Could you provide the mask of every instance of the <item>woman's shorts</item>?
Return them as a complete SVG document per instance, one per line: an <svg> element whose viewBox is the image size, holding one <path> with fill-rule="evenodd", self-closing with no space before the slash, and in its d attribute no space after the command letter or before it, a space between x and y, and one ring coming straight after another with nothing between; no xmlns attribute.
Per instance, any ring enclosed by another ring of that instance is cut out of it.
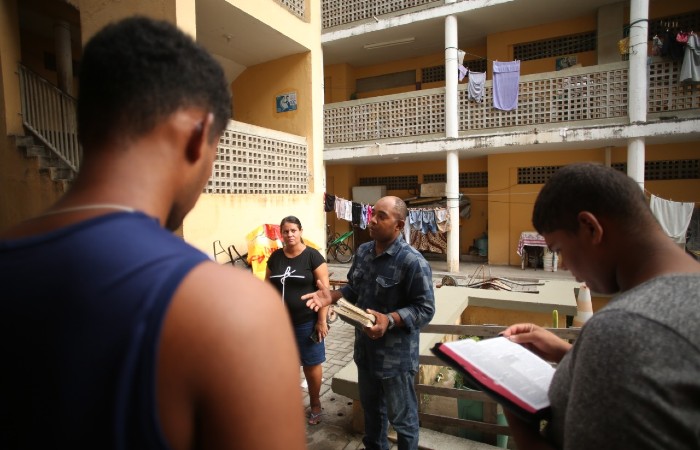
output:
<svg viewBox="0 0 700 450"><path fill-rule="evenodd" d="M315 328L315 321L310 321L308 322L294 325L294 330L298 348L300 353L301 363L304 366L314 366L323 363L325 360L325 342L316 343L309 337Z"/></svg>

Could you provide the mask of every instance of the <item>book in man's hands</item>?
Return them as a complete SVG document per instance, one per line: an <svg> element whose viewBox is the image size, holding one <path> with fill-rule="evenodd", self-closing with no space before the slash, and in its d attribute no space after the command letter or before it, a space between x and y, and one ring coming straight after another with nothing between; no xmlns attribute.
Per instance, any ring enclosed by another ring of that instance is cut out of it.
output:
<svg viewBox="0 0 700 450"><path fill-rule="evenodd" d="M445 343L438 343L432 348L432 352L464 375L465 385L484 392L505 407L525 420L534 422L548 417L550 404L548 396L548 391L555 369L547 362L525 348L504 337L498 337L478 341L467 339Z"/></svg>
<svg viewBox="0 0 700 450"><path fill-rule="evenodd" d="M340 319L358 328L369 327L373 326L376 320L375 316L364 311L344 299L340 299L333 305L333 309L338 315Z"/></svg>

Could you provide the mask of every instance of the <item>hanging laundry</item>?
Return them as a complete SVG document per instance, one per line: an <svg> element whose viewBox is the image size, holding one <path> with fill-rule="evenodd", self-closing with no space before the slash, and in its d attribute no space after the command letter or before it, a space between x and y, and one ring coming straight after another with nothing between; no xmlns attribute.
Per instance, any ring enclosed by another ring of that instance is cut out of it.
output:
<svg viewBox="0 0 700 450"><path fill-rule="evenodd" d="M422 229L422 211L417 209L409 209L409 224L411 228L418 231Z"/></svg>
<svg viewBox="0 0 700 450"><path fill-rule="evenodd" d="M519 84L520 66L520 61L504 62L493 61L493 104L495 108L502 110L509 111L517 108Z"/></svg>
<svg viewBox="0 0 700 450"><path fill-rule="evenodd" d="M681 83L692 84L696 84L700 83L700 41L696 33L690 33L687 38L687 42L685 46L684 55L679 78Z"/></svg>
<svg viewBox="0 0 700 450"><path fill-rule="evenodd" d="M351 205L351 222L353 226L360 226L361 222L362 212L362 204L356 202L352 202Z"/></svg>
<svg viewBox="0 0 700 450"><path fill-rule="evenodd" d="M465 78L468 73L468 69L462 65L460 64L458 67L458 79L460 82Z"/></svg>
<svg viewBox="0 0 700 450"><path fill-rule="evenodd" d="M340 197L336 197L336 200L334 206L335 211L338 219L344 219L344 205L343 201Z"/></svg>
<svg viewBox="0 0 700 450"><path fill-rule="evenodd" d="M486 72L477 72L469 71L468 96L469 100L474 100L478 102L481 102L483 98L485 82L486 80Z"/></svg>
<svg viewBox="0 0 700 450"><path fill-rule="evenodd" d="M665 233L678 244L684 244L686 241L686 232L689 226L695 204L691 202L676 202L663 199L652 194L650 201L650 208L652 212L657 219Z"/></svg>
<svg viewBox="0 0 700 450"><path fill-rule="evenodd" d="M422 212L422 226L421 228L423 233L425 234L429 232L436 233L437 231L437 225L435 215L435 211L431 209L423 209Z"/></svg>
<svg viewBox="0 0 700 450"><path fill-rule="evenodd" d="M450 231L451 227L450 226L449 215L449 211L445 208L435 208L435 217L437 225L437 230L440 232L445 232Z"/></svg>
<svg viewBox="0 0 700 450"><path fill-rule="evenodd" d="M325 193L324 196L324 211L327 212L331 212L335 210L335 195Z"/></svg>

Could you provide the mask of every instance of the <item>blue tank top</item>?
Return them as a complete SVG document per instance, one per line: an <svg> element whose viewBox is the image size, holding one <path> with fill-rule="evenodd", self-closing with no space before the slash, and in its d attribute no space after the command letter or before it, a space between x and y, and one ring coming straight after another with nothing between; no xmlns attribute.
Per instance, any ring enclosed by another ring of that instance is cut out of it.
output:
<svg viewBox="0 0 700 450"><path fill-rule="evenodd" d="M161 227L156 220L141 213L118 213L101 216L38 236L0 242L0 355L3 367L0 371L0 448L143 449L169 448L160 429L156 398L156 371L159 339L163 319L175 291L184 277L208 257Z"/></svg>

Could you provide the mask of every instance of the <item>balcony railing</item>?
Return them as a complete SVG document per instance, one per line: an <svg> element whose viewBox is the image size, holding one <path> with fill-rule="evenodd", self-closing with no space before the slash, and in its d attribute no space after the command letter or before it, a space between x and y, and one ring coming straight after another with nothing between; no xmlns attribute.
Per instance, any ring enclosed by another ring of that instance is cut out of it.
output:
<svg viewBox="0 0 700 450"><path fill-rule="evenodd" d="M380 15L428 5L427 7L439 6L444 4L444 0L356 0L352 1L344 0L322 0L322 26L324 29L372 18Z"/></svg>
<svg viewBox="0 0 700 450"><path fill-rule="evenodd" d="M41 77L24 66L19 64L20 92L23 125L62 160L70 169L77 173L79 167L82 151L78 141L77 124L77 111L76 100L63 92Z"/></svg>
<svg viewBox="0 0 700 450"><path fill-rule="evenodd" d="M492 81L486 81L482 102L477 102L468 99L467 85L459 85L459 131L465 133L470 131L582 121L608 120L627 117L628 62L617 63L523 76L520 78L518 108L511 111L503 111L493 108ZM325 107L324 128L326 145L439 134L445 131L444 111L445 107L444 87L413 92L331 104ZM700 108L700 90L678 83L680 61L656 60L649 66L648 113L659 113Z"/></svg>
<svg viewBox="0 0 700 450"><path fill-rule="evenodd" d="M230 120L220 139L217 149L217 156L213 166L212 176L204 190L206 194L306 194L309 190L309 168L307 139L304 137Z"/></svg>
<svg viewBox="0 0 700 450"><path fill-rule="evenodd" d="M306 0L273 0L287 9L292 13L301 19L305 19L305 6Z"/></svg>

